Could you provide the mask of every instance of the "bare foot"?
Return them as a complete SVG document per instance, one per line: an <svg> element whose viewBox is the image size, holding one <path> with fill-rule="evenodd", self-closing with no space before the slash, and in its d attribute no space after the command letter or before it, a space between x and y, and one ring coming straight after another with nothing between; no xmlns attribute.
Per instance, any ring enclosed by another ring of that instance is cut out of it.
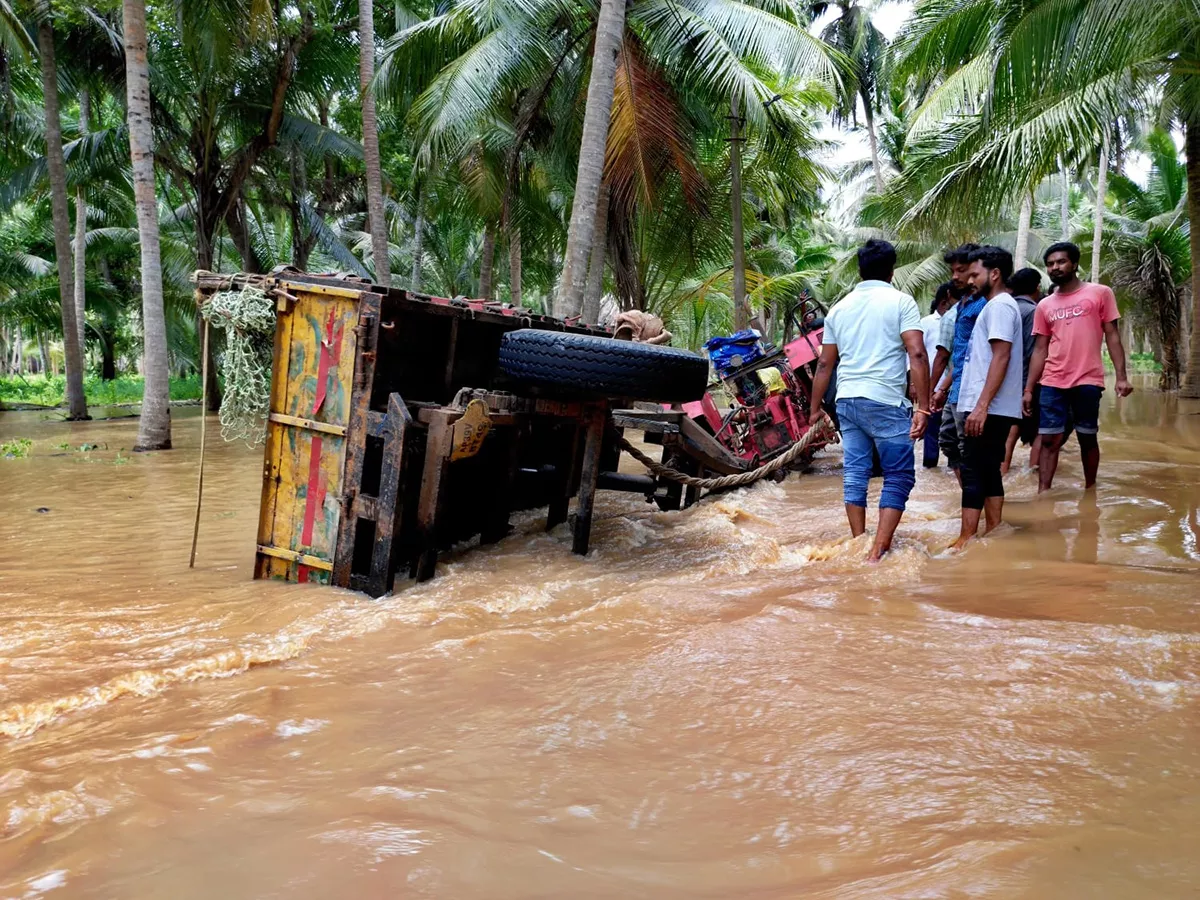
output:
<svg viewBox="0 0 1200 900"><path fill-rule="evenodd" d="M882 557L888 553L890 548L885 548L873 547L866 559L866 562L870 564L876 564L881 562Z"/></svg>
<svg viewBox="0 0 1200 900"><path fill-rule="evenodd" d="M957 552L963 550L972 538L969 536L961 536L947 549Z"/></svg>

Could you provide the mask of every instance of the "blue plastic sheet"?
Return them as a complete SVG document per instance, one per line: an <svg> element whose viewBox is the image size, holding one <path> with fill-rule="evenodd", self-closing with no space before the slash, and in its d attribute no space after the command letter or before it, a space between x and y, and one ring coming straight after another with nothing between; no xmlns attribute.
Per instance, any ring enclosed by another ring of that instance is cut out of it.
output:
<svg viewBox="0 0 1200 900"><path fill-rule="evenodd" d="M765 355L759 333L753 330L743 330L726 337L719 336L711 338L704 346L715 369L722 378L734 370L755 361Z"/></svg>

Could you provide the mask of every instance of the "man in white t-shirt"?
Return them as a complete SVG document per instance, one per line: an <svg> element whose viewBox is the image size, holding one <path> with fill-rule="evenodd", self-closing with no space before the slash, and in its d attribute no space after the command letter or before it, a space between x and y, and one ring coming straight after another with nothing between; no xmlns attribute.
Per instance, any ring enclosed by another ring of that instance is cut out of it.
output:
<svg viewBox="0 0 1200 900"><path fill-rule="evenodd" d="M923 436L928 415L929 368L915 299L891 286L897 256L893 245L883 240L869 240L858 252L860 284L831 309L825 320L822 351L812 388L813 405L809 422L814 426L823 418L822 404L832 371L837 367L837 410L844 452L844 503L852 535L857 536L865 532L867 495L873 457L877 452L884 474L878 531L867 561L877 561L888 551L915 480L913 441ZM913 410L907 397L910 373L917 405Z"/></svg>
<svg viewBox="0 0 1200 900"><path fill-rule="evenodd" d="M930 314L921 319L921 328L924 334L924 342L931 369L931 374L938 347L942 318L957 300L952 282L945 282L937 288L931 308ZM942 419L942 410L932 411L924 434L923 459L923 467L928 468L937 468L939 457L939 435ZM939 386L944 386L948 389L951 379L950 372L943 376L941 385L930 385L931 392L936 391Z"/></svg>
<svg viewBox="0 0 1200 900"><path fill-rule="evenodd" d="M960 549L977 534L981 514L986 517L985 534L1001 523L1004 497L1002 472L1008 435L1021 418L1023 351L1022 317L1017 303L1007 291L1006 284L1013 271L1013 261L1010 252L994 246L983 246L971 253L968 276L973 292L987 300L975 323L963 369L958 405L959 414L966 414L963 439L961 533L953 548Z"/></svg>

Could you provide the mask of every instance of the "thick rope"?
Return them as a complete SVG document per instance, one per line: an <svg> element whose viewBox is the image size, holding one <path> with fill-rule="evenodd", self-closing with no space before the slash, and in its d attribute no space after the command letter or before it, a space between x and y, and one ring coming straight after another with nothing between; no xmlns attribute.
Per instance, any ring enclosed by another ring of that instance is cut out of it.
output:
<svg viewBox="0 0 1200 900"><path fill-rule="evenodd" d="M778 471L794 462L819 438L827 434L831 437L834 433L829 415L824 415L821 421L807 430L805 434L786 451L758 468L740 473L712 478L702 478L684 473L657 462L636 448L624 437L619 438L619 446L654 474L665 479L689 486L710 490L714 490L749 485Z"/></svg>

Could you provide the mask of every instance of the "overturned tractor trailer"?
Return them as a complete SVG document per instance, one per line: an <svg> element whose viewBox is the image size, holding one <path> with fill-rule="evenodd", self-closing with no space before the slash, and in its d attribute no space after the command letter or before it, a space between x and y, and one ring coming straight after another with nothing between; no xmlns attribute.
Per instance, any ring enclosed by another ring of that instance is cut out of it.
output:
<svg viewBox="0 0 1200 900"><path fill-rule="evenodd" d="M696 503L702 491L744 484L803 463L832 437L819 429L805 433L814 354L774 351L753 361L742 376L725 373L723 393L734 395L726 413L709 394L709 361L689 351L616 339L602 327L584 326L487 301L439 298L350 278L279 270L267 276L194 273L200 306L216 293L252 284L274 299L275 333L254 577L337 585L380 597L399 579L433 577L439 552L468 539L487 545L506 537L513 511L545 508L547 530L567 521L574 501L573 550L587 553L596 490L635 492L671 511ZM761 409L749 408L734 384L762 386ZM767 456L746 451L762 428L770 430ZM636 457L645 474L620 471L622 452ZM794 408L786 433L779 430L780 401ZM658 459L628 440L635 433L640 443L662 446ZM755 374L775 367L787 377ZM796 339L820 347L809 333Z"/></svg>

